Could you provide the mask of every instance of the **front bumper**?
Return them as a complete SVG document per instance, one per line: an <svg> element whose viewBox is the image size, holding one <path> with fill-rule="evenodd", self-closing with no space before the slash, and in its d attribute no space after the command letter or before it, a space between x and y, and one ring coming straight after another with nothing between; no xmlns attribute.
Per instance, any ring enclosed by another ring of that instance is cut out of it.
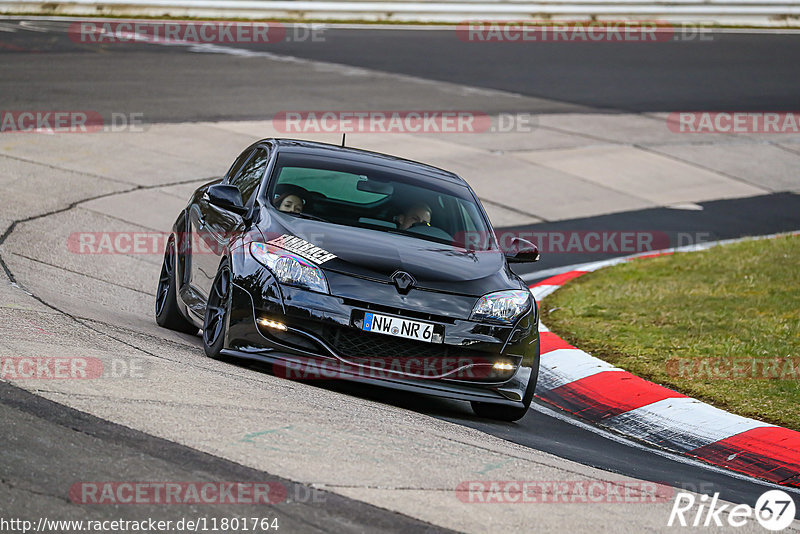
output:
<svg viewBox="0 0 800 534"><path fill-rule="evenodd" d="M520 406L530 380L538 376L538 317L535 305L512 326L495 326L424 312L420 305L404 309L344 296L327 295L279 285L263 269L255 276L236 276L234 282L229 326L223 354L268 362L278 366L280 375L290 378L340 379L462 400ZM365 310L409 319L434 323L442 334L442 344L418 342L376 333L362 332L357 321ZM285 331L259 325L260 318L275 321L287 326ZM495 369L498 361L511 369Z"/></svg>

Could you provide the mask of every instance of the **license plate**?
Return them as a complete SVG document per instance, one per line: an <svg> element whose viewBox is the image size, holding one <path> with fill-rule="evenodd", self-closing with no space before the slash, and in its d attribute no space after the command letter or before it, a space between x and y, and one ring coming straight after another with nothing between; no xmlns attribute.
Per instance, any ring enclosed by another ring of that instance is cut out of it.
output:
<svg viewBox="0 0 800 534"><path fill-rule="evenodd" d="M366 312L364 316L362 330L415 340L427 342L436 342L440 336L434 334L434 324Z"/></svg>

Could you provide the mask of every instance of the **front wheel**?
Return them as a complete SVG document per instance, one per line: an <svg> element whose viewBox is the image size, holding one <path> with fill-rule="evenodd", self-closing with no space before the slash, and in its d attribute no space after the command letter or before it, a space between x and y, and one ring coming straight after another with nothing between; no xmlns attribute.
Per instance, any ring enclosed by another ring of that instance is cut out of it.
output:
<svg viewBox="0 0 800 534"><path fill-rule="evenodd" d="M503 421L513 422L518 420L526 415L530 407L538 379L538 374L540 362L540 348L537 344L537 352L535 360L535 365L531 369L531 375L523 396L522 402L522 406L512 407L498 404L478 402L474 401L470 403L475 414L481 417Z"/></svg>
<svg viewBox="0 0 800 534"><path fill-rule="evenodd" d="M221 359L220 353L224 346L227 331L230 308L232 281L231 271L226 260L223 260L214 279L205 312L203 328L203 342L204 350L207 356L216 359Z"/></svg>

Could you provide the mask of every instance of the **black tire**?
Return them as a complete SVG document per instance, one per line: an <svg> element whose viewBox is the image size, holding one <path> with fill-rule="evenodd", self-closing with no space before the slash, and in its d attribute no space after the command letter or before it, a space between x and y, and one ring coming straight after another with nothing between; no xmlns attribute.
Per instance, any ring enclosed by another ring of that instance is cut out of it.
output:
<svg viewBox="0 0 800 534"><path fill-rule="evenodd" d="M232 281L232 275L227 260L223 260L214 279L207 303L203 327L203 344L206 355L211 358L218 359L225 359L220 353L224 346L227 331L230 309Z"/></svg>
<svg viewBox="0 0 800 534"><path fill-rule="evenodd" d="M183 316L178 309L176 284L175 277L177 261L177 255L174 238L171 237L166 247L155 301L155 318L158 325L165 328L189 334L197 334L198 328Z"/></svg>
<svg viewBox="0 0 800 534"><path fill-rule="evenodd" d="M522 399L522 406L516 407L511 407L504 405L472 401L471 406L475 414L481 417L503 421L512 422L519 420L527 414L534 395L538 378L540 359L540 348L537 344L537 354L535 360L535 365L531 370L531 376Z"/></svg>

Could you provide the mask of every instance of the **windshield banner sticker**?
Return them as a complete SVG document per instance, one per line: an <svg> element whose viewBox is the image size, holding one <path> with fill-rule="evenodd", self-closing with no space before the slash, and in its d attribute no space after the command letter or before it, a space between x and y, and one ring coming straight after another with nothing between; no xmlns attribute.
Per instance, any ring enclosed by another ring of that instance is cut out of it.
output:
<svg viewBox="0 0 800 534"><path fill-rule="evenodd" d="M337 256L315 245L295 236L286 234L269 241L267 244L279 247L318 264L322 264L337 257Z"/></svg>

